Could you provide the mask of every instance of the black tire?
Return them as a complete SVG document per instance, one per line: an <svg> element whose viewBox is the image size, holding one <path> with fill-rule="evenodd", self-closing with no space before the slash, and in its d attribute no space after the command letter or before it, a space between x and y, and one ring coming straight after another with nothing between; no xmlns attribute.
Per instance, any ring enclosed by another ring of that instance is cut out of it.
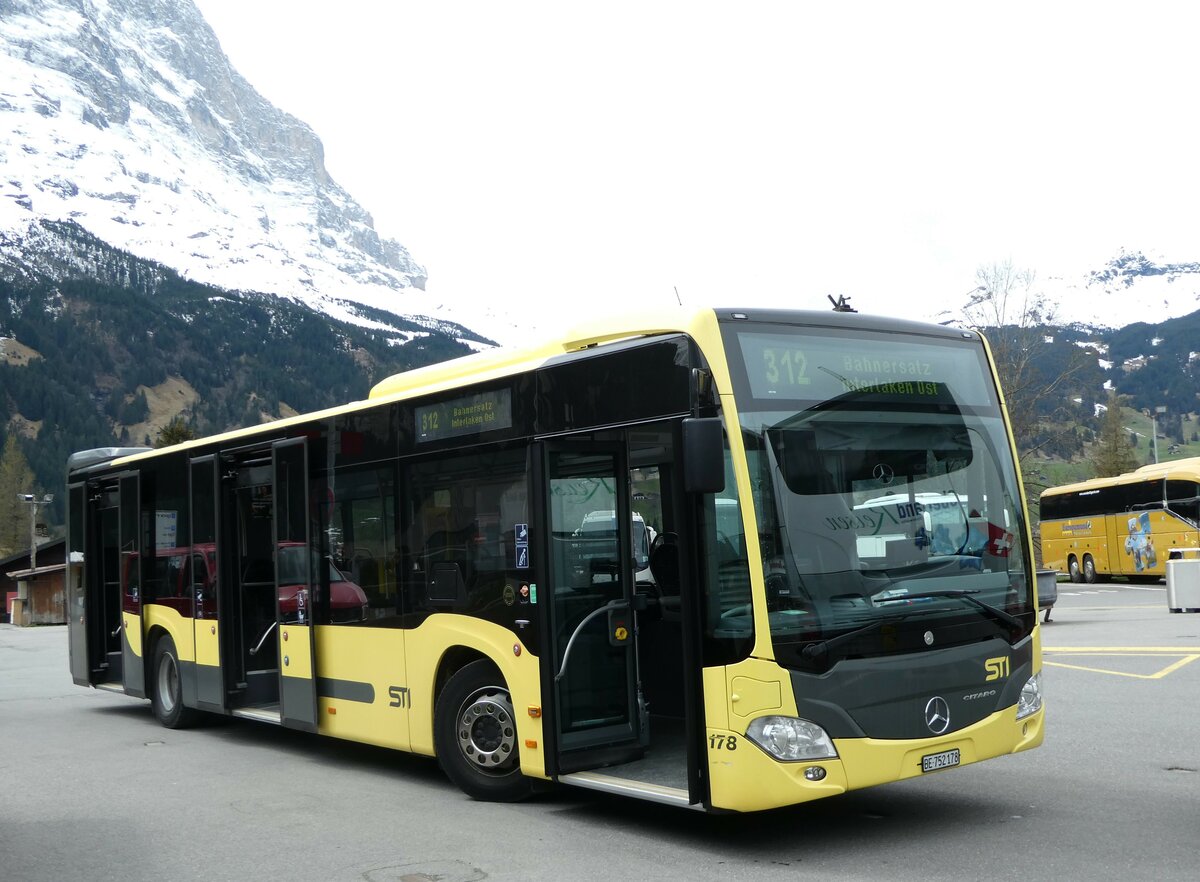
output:
<svg viewBox="0 0 1200 882"><path fill-rule="evenodd" d="M531 784L520 772L518 734L511 699L503 678L490 662L480 660L466 665L452 676L438 697L435 709L435 747L440 765L451 780L473 799L507 802L519 800L529 795Z"/></svg>
<svg viewBox="0 0 1200 882"><path fill-rule="evenodd" d="M1083 581L1088 584L1094 584L1097 580L1097 572L1091 555L1085 555L1083 561Z"/></svg>
<svg viewBox="0 0 1200 882"><path fill-rule="evenodd" d="M1082 581L1082 575L1077 557L1071 556L1068 562L1068 570L1070 581L1073 583L1078 583Z"/></svg>
<svg viewBox="0 0 1200 882"><path fill-rule="evenodd" d="M174 729L185 728L195 724L199 716L197 710L184 706L178 656L171 636L164 635L155 642L150 681L150 691L152 707L156 717L163 726Z"/></svg>

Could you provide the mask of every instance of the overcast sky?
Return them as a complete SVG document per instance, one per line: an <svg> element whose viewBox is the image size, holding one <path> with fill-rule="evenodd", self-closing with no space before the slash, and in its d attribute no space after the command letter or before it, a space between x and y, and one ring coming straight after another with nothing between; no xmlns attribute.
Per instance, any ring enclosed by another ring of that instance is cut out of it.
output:
<svg viewBox="0 0 1200 882"><path fill-rule="evenodd" d="M574 317L596 307L675 302L675 287L687 304L827 307L826 294L845 294L862 310L926 318L963 301L980 265L1009 260L1046 278L1081 275L1127 248L1173 259L1200 260L1196 41L1200 15L1187 4L676 2L383 2L379 0L196 0L235 66L268 99L311 125L324 142L329 173L374 215L380 233L400 240L429 271L432 297L510 302L515 314Z"/></svg>

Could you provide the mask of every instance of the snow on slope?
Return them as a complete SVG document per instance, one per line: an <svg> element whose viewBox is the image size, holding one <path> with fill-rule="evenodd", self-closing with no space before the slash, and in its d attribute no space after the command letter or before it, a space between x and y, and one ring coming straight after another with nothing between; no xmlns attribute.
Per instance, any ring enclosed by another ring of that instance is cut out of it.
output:
<svg viewBox="0 0 1200 882"><path fill-rule="evenodd" d="M1200 309L1200 263L1171 261L1161 256L1149 257L1141 251L1125 251L1113 258L1102 268L1075 279L1053 278L1040 286L1048 301L1058 305L1057 316L1059 323L1099 327L1119 328L1137 322L1156 323L1190 314Z"/></svg>
<svg viewBox="0 0 1200 882"><path fill-rule="evenodd" d="M452 304L438 303L424 292L425 272L399 243L379 237L369 214L326 174L320 141L308 126L268 104L232 68L191 0L0 0L0 231L19 241L35 219L71 219L112 245L173 268L189 278L230 289L273 293L306 303L334 317L367 326L388 327L356 313L356 302L437 326L444 320L472 327L474 316L459 314Z"/></svg>

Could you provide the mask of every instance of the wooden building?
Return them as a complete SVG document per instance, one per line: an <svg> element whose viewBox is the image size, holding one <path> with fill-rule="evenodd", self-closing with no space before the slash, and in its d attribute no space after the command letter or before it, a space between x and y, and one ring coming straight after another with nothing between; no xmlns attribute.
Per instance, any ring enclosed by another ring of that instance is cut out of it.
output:
<svg viewBox="0 0 1200 882"><path fill-rule="evenodd" d="M3 603L1 619L16 625L64 624L66 620L65 589L66 568L65 563L65 538L42 543L37 546L36 568L31 568L31 554L27 550L0 560L0 599Z"/></svg>

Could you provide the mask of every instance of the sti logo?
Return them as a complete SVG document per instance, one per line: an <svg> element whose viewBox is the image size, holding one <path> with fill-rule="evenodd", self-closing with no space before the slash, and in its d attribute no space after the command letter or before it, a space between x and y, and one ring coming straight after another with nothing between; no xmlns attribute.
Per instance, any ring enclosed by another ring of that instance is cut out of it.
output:
<svg viewBox="0 0 1200 882"><path fill-rule="evenodd" d="M984 663L987 674L985 678L985 682L990 682L1005 678L1010 675L1010 659L1006 656L987 659Z"/></svg>

